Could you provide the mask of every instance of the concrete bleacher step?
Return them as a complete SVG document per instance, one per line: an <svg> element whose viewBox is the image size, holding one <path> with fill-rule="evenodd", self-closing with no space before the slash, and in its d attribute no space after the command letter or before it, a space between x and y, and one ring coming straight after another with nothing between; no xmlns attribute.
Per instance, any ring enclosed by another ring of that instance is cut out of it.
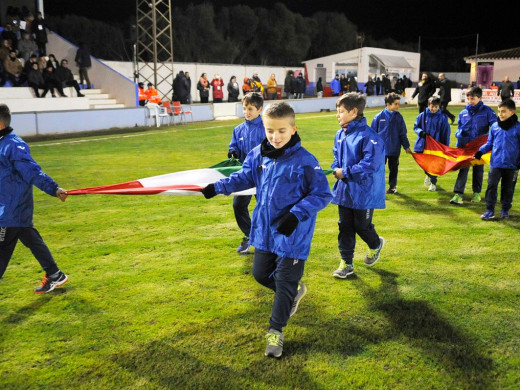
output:
<svg viewBox="0 0 520 390"><path fill-rule="evenodd" d="M91 103L90 108L94 109L98 109L115 108L124 108L125 106L124 104L120 103L116 103L114 104L92 104Z"/></svg>

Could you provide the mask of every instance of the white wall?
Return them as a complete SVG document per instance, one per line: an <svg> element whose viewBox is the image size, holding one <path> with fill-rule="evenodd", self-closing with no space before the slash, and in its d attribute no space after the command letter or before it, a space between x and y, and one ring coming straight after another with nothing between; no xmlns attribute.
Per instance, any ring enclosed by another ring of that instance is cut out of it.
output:
<svg viewBox="0 0 520 390"><path fill-rule="evenodd" d="M510 81L516 82L520 76L520 60L500 60L494 62L493 80L496 82L500 82L503 81L505 76L509 76Z"/></svg>

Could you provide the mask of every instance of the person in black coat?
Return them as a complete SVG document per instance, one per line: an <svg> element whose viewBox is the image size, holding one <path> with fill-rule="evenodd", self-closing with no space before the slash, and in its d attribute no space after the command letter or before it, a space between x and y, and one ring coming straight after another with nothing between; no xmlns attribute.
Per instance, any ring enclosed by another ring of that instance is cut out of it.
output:
<svg viewBox="0 0 520 390"><path fill-rule="evenodd" d="M41 97L45 97L46 93L50 89L53 98L55 96L54 89L57 89L61 97L67 97L64 93L63 89L55 74L53 66L48 66L43 72L43 77L45 85L45 89Z"/></svg>
<svg viewBox="0 0 520 390"><path fill-rule="evenodd" d="M383 95L387 95L388 93L392 92L391 82L389 78L384 74L382 74L381 77L382 89L382 93Z"/></svg>
<svg viewBox="0 0 520 390"><path fill-rule="evenodd" d="M509 80L509 76L505 76L504 80L503 81L500 85L497 92L498 96L500 96L502 101L507 100L505 99L513 98L514 94L514 88L513 83Z"/></svg>
<svg viewBox="0 0 520 390"><path fill-rule="evenodd" d="M449 80L445 77L444 73L439 73L437 85L439 88L439 96L441 101L440 108L441 112L447 116L450 120L452 125L454 123L455 117L447 108L448 105L451 100L451 84Z"/></svg>
<svg viewBox="0 0 520 390"><path fill-rule="evenodd" d="M34 34L40 55L46 55L47 32L46 31L47 26L42 16L42 12L37 12L37 15L31 25L31 30L32 34Z"/></svg>
<svg viewBox="0 0 520 390"><path fill-rule="evenodd" d="M80 84L83 84L84 79L87 84L87 89L91 89L91 83L89 79L88 72L88 68L92 67L91 61L90 54L86 46L83 42L80 42L79 47L76 53L75 60L79 68Z"/></svg>
<svg viewBox="0 0 520 390"><path fill-rule="evenodd" d="M380 77L377 77L375 81L375 95L381 95L381 91L382 83Z"/></svg>
<svg viewBox="0 0 520 390"><path fill-rule="evenodd" d="M228 102L238 102L238 97L240 92L240 88L236 80L236 76L232 76L229 81L228 86L227 84L228 98Z"/></svg>
<svg viewBox="0 0 520 390"><path fill-rule="evenodd" d="M429 75L423 72L422 78L411 97L413 100L418 94L418 99L419 113L422 113L426 108L428 104L428 99L435 93L436 89L435 84Z"/></svg>
<svg viewBox="0 0 520 390"><path fill-rule="evenodd" d="M367 96L373 96L374 94L375 84L372 78L369 75L367 83L365 83L365 88Z"/></svg>
<svg viewBox="0 0 520 390"><path fill-rule="evenodd" d="M173 100L179 100L183 104L188 104L189 88L188 82L185 76L184 71L180 70L174 80L173 85L174 92L176 99Z"/></svg>
<svg viewBox="0 0 520 390"><path fill-rule="evenodd" d="M341 91L340 94L342 95L349 92L349 85L348 80L345 75L346 74L341 74L340 79L340 87Z"/></svg>
<svg viewBox="0 0 520 390"><path fill-rule="evenodd" d="M76 92L78 97L82 97L86 96L80 92L80 88L77 81L75 80L71 71L68 67L68 60L64 58L61 62L61 65L56 68L54 72L55 73L55 77L61 87L73 87ZM51 64L47 66L52 66Z"/></svg>

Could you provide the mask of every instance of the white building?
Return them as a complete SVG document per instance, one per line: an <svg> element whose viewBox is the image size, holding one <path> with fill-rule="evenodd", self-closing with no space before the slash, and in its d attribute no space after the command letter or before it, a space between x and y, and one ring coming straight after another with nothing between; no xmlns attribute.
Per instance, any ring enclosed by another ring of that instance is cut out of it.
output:
<svg viewBox="0 0 520 390"><path fill-rule="evenodd" d="M520 78L520 47L510 49L480 54L467 57L464 58L467 64L471 64L470 78L471 82L476 80L477 84L489 88L492 82L499 84L502 80L503 82L505 76L509 76L509 80L514 82ZM476 61L478 61L478 72L476 66Z"/></svg>
<svg viewBox="0 0 520 390"><path fill-rule="evenodd" d="M349 73L357 78L358 84L361 90L362 85L367 81L369 76L374 77L380 76L383 73L391 77L396 76L400 77L405 76L413 81L419 80L420 53L393 50L369 47L362 48L304 61L308 74L308 78L311 83L315 83L321 76L323 82L329 82L334 78L335 74L345 74Z"/></svg>

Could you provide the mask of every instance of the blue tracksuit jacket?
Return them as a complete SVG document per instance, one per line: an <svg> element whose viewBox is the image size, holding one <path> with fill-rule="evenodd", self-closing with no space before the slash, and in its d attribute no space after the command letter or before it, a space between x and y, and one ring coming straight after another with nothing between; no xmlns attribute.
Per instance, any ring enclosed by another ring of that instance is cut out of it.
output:
<svg viewBox="0 0 520 390"><path fill-rule="evenodd" d="M401 145L404 149L408 149L410 145L407 135L407 129L402 115L397 111L392 111L392 112L385 108L385 109L376 115L372 121L371 126L380 136L384 142L386 156L399 156L401 151Z"/></svg>
<svg viewBox="0 0 520 390"><path fill-rule="evenodd" d="M421 138L419 135L423 130L434 139L444 145L449 146L451 130L446 116L439 110L435 114L431 112L428 106L423 112L418 115L414 124L414 132L418 135L414 145L414 152L421 153L424 151L425 143L425 138Z"/></svg>
<svg viewBox="0 0 520 390"><path fill-rule="evenodd" d="M261 116L259 116L251 121L246 120L235 128L233 132L231 141L229 145L229 151L235 151L238 155L238 159L243 163L248 153L255 147L261 143L266 136L264 127Z"/></svg>

